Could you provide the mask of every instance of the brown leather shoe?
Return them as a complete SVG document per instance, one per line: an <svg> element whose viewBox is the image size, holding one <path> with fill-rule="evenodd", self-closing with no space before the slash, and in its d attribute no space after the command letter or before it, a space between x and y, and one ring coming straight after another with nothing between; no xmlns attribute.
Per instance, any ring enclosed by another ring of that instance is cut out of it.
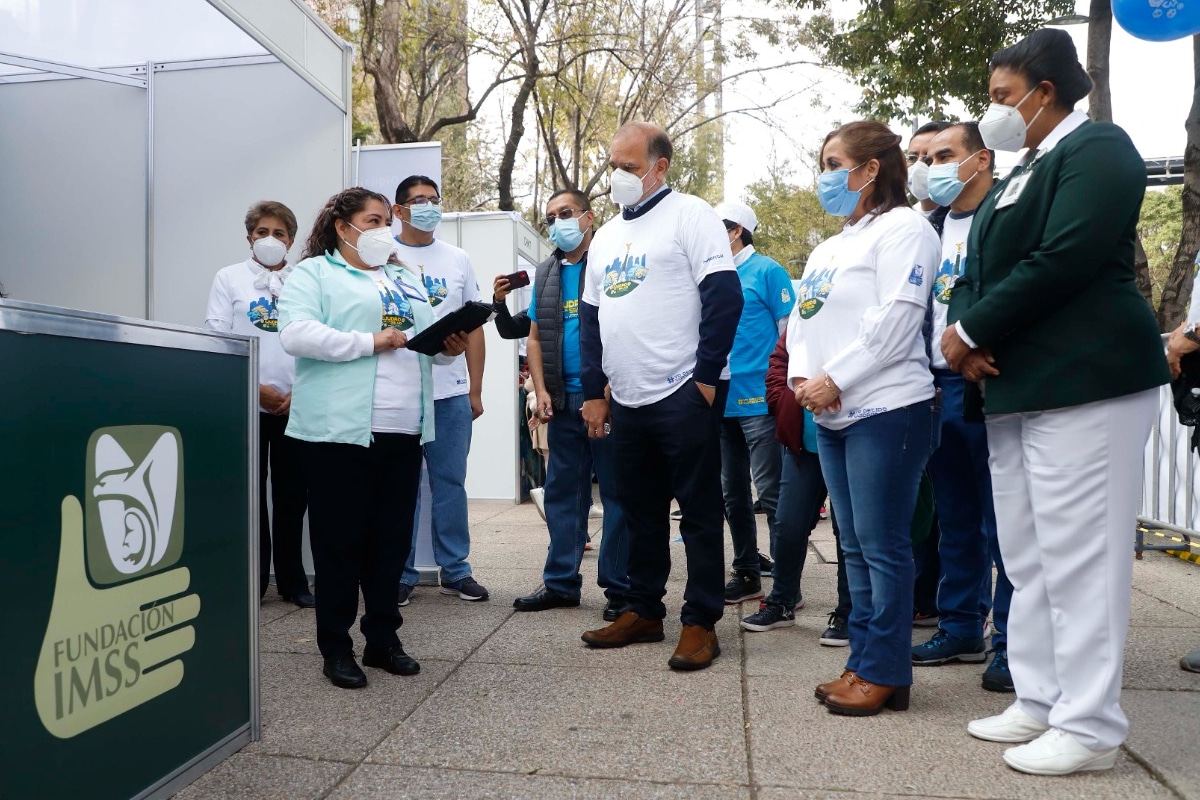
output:
<svg viewBox="0 0 1200 800"><path fill-rule="evenodd" d="M707 629L700 625L684 625L682 631L678 646L668 661L668 667L678 670L697 670L707 668L721 652L715 631Z"/></svg>
<svg viewBox="0 0 1200 800"><path fill-rule="evenodd" d="M836 690L850 685L855 680L855 673L847 668L838 679L818 685L814 692L815 697L823 703L830 694Z"/></svg>
<svg viewBox="0 0 1200 800"><path fill-rule="evenodd" d="M663 641L664 637L662 620L653 620L641 618L636 612L629 610L619 616L616 621L601 629L586 631L580 638L590 646L600 648L615 648L637 643Z"/></svg>
<svg viewBox="0 0 1200 800"><path fill-rule="evenodd" d="M828 694L824 703L831 713L850 716L869 716L878 714L884 706L897 712L909 709L910 695L910 686L891 687L874 684L854 676L851 683Z"/></svg>

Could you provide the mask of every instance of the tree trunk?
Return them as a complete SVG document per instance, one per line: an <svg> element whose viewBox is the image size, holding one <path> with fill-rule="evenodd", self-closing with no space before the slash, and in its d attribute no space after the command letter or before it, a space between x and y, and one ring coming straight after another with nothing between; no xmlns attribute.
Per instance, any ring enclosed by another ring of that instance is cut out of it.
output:
<svg viewBox="0 0 1200 800"><path fill-rule="evenodd" d="M1160 329L1165 332L1174 329L1186 316L1193 289L1195 259L1200 245L1200 35L1193 36L1194 91L1192 103L1185 126L1187 141L1184 154L1184 183L1182 199L1182 229L1181 240L1162 293L1157 314Z"/></svg>
<svg viewBox="0 0 1200 800"><path fill-rule="evenodd" d="M503 211L515 211L515 199L513 195L513 173L519 146L525 131L525 117L528 101L538 81L539 63L535 47L536 32L531 32L524 65L525 75L514 98L511 110L510 127L499 168L497 188L499 197L498 208Z"/></svg>
<svg viewBox="0 0 1200 800"><path fill-rule="evenodd" d="M1090 118L1095 121L1111 122L1113 118L1110 83L1110 47L1112 28L1112 19L1111 0L1090 0L1087 54L1087 71L1093 82L1093 87L1088 96Z"/></svg>

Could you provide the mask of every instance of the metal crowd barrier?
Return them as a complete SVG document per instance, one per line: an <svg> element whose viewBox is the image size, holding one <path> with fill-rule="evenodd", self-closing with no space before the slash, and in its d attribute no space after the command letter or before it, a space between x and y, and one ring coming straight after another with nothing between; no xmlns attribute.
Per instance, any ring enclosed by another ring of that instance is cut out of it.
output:
<svg viewBox="0 0 1200 800"><path fill-rule="evenodd" d="M1197 501L1195 477L1199 459L1191 447L1192 429L1179 424L1169 384L1160 388L1158 416L1145 451L1142 496L1135 547L1136 558L1140 559L1144 550L1178 551L1182 555L1190 555L1189 560L1200 560L1200 505Z"/></svg>

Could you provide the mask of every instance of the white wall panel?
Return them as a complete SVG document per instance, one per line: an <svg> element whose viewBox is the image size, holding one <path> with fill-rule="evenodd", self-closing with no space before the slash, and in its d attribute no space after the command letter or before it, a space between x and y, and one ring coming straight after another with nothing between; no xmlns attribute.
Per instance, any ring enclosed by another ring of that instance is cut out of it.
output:
<svg viewBox="0 0 1200 800"><path fill-rule="evenodd" d="M0 85L0 228L0 282L14 299L136 317L145 316L145 191L146 107L145 90L85 80L61 80Z"/></svg>
<svg viewBox="0 0 1200 800"><path fill-rule="evenodd" d="M160 73L155 76L155 158L153 278L153 319L201 326L213 275L222 267L245 258L248 253L243 218L249 206L261 200L278 200L293 210L301 226L289 260L297 261L316 214L328 198L343 187L344 115L283 64L254 65Z"/></svg>

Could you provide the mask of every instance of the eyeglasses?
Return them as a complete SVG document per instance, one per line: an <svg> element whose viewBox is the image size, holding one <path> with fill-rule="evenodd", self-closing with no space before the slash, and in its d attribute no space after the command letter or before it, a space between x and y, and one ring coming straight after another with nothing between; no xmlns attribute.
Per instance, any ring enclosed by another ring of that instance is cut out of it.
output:
<svg viewBox="0 0 1200 800"><path fill-rule="evenodd" d="M402 205L411 206L431 205L440 206L442 201L440 197L429 197L420 196L411 198Z"/></svg>
<svg viewBox="0 0 1200 800"><path fill-rule="evenodd" d="M918 161L922 161L927 165L932 165L932 157L928 156L921 157L918 153L909 152L905 154L906 161L909 165L913 165Z"/></svg>
<svg viewBox="0 0 1200 800"><path fill-rule="evenodd" d="M567 208L560 211L556 214L549 214L542 222L543 227L548 228L552 227L556 220L566 220L571 219L577 215L582 215L585 211Z"/></svg>

